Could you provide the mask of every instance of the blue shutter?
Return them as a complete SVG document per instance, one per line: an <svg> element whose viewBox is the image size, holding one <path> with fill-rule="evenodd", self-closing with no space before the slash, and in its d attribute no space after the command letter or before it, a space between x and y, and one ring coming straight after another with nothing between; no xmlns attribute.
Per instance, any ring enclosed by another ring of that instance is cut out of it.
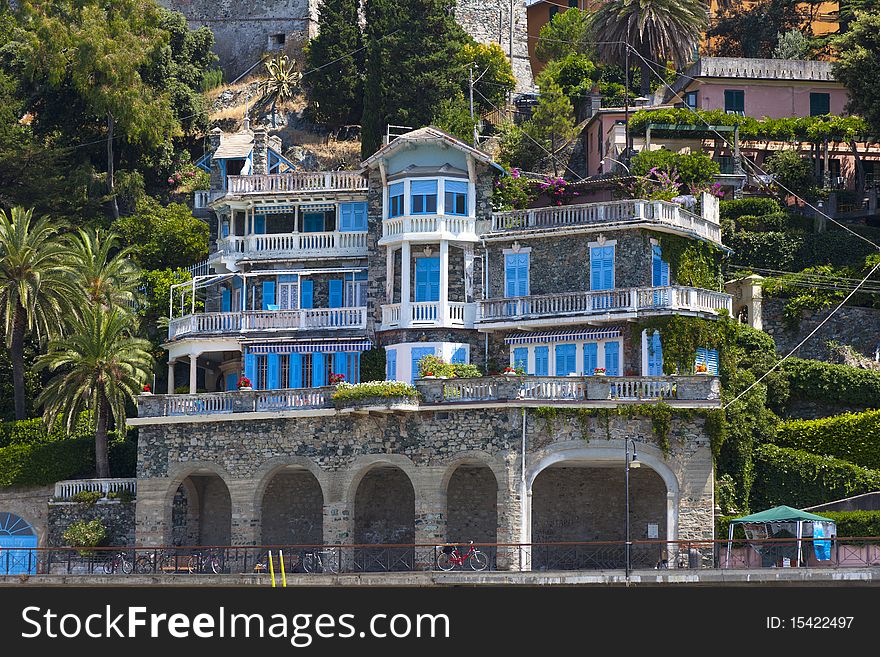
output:
<svg viewBox="0 0 880 657"><path fill-rule="evenodd" d="M620 376L620 344L617 342L605 342L605 363L606 375L611 376Z"/></svg>
<svg viewBox="0 0 880 657"><path fill-rule="evenodd" d="M445 192L460 193L467 194L468 190L468 183L464 181L458 181L446 180L444 184L445 184Z"/></svg>
<svg viewBox="0 0 880 657"><path fill-rule="evenodd" d="M235 391L237 388L237 384L239 375L236 373L230 373L226 375L225 382L225 387L226 391Z"/></svg>
<svg viewBox="0 0 880 657"><path fill-rule="evenodd" d="M263 294L262 303L262 310L270 310L269 306L275 306L275 288L276 284L275 281L264 281L262 287Z"/></svg>
<svg viewBox="0 0 880 657"><path fill-rule="evenodd" d="M614 288L614 246L606 247L592 247L590 255L591 281L591 290L606 290Z"/></svg>
<svg viewBox="0 0 880 657"><path fill-rule="evenodd" d="M719 375L719 360L718 351L714 349L707 349L707 373L714 375Z"/></svg>
<svg viewBox="0 0 880 657"><path fill-rule="evenodd" d="M302 388L302 355L298 353L291 353L289 356L289 382L288 384L290 388Z"/></svg>
<svg viewBox="0 0 880 657"><path fill-rule="evenodd" d="M309 309L313 307L313 280L302 280L300 292L301 296L300 302L303 309Z"/></svg>
<svg viewBox="0 0 880 657"><path fill-rule="evenodd" d="M342 203L340 206L340 222L339 231L345 232L354 230L353 225L353 211L352 204L348 203Z"/></svg>
<svg viewBox="0 0 880 657"><path fill-rule="evenodd" d="M353 206L352 229L354 231L366 231L368 222L368 204L364 202L350 204Z"/></svg>
<svg viewBox="0 0 880 657"><path fill-rule="evenodd" d="M663 369L662 346L660 338L660 333L655 331L647 338L648 354L648 376L659 376L663 375Z"/></svg>
<svg viewBox="0 0 880 657"><path fill-rule="evenodd" d="M393 381L397 379L397 351L394 349L386 349L386 380Z"/></svg>
<svg viewBox="0 0 880 657"><path fill-rule="evenodd" d="M526 296L529 294L529 253L521 253L519 254L505 254L505 296L509 297Z"/></svg>
<svg viewBox="0 0 880 657"><path fill-rule="evenodd" d="M416 195L437 195L437 180L426 180L422 181L411 181L411 194Z"/></svg>
<svg viewBox="0 0 880 657"><path fill-rule="evenodd" d="M598 352L598 345L594 342L589 342L584 344L583 348L584 360L584 375L589 376L593 375L598 362L597 356Z"/></svg>
<svg viewBox="0 0 880 657"><path fill-rule="evenodd" d="M254 387L256 386L257 372L257 355L248 353L244 357L244 376L249 379Z"/></svg>
<svg viewBox="0 0 880 657"><path fill-rule="evenodd" d="M271 390L275 390L280 388L280 354L269 354L266 356L267 363L266 389Z"/></svg>
<svg viewBox="0 0 880 657"><path fill-rule="evenodd" d="M521 368L526 372L528 368L528 348L523 347L521 348L517 348L513 350L513 359L515 368Z"/></svg>
<svg viewBox="0 0 880 657"><path fill-rule="evenodd" d="M254 219L254 234L266 234L266 219L265 215L256 215Z"/></svg>
<svg viewBox="0 0 880 657"><path fill-rule="evenodd" d="M439 257L435 258L428 258L424 257L416 259L416 268L415 277L416 279L415 302L439 301L439 287L440 261Z"/></svg>
<svg viewBox="0 0 880 657"><path fill-rule="evenodd" d="M312 355L312 383L313 387L319 387L327 385L325 367L325 354L318 352L314 352Z"/></svg>
<svg viewBox="0 0 880 657"><path fill-rule="evenodd" d="M549 347L545 346L535 347L535 374L539 376L547 376L549 372Z"/></svg>
<svg viewBox="0 0 880 657"><path fill-rule="evenodd" d="M669 263L662 259L662 251L659 245L652 246L652 286L656 287L669 286Z"/></svg>
<svg viewBox="0 0 880 657"><path fill-rule="evenodd" d="M423 357L427 355L434 355L434 348L428 347L423 348L412 348L411 353L411 377L410 382L412 382L418 377L418 361Z"/></svg>
<svg viewBox="0 0 880 657"><path fill-rule="evenodd" d="M222 238L227 238L229 235L229 225L228 221L223 221L222 224L221 234Z"/></svg>
<svg viewBox="0 0 880 657"><path fill-rule="evenodd" d="M333 365L332 369L334 374L341 374L346 375L347 366L347 354L344 352L337 352L333 354ZM346 377L346 381L350 383L355 383L349 380L347 376Z"/></svg>
<svg viewBox="0 0 880 657"><path fill-rule="evenodd" d="M231 308L231 294L230 289L224 288L221 291L221 312L230 312Z"/></svg>
<svg viewBox="0 0 880 657"><path fill-rule="evenodd" d="M556 366L556 376L564 376L576 372L576 344L563 344L555 346Z"/></svg>
<svg viewBox="0 0 880 657"><path fill-rule="evenodd" d="M463 364L467 363L466 352L466 347L461 347L457 348L453 354L450 363Z"/></svg>
<svg viewBox="0 0 880 657"><path fill-rule="evenodd" d="M333 279L328 282L329 292L329 298L328 307L333 308L337 308L342 307L343 299L343 280L337 279Z"/></svg>
<svg viewBox="0 0 880 657"><path fill-rule="evenodd" d="M516 296L517 288L517 273L513 261L516 256L512 254L507 254L505 257L505 297L512 297Z"/></svg>

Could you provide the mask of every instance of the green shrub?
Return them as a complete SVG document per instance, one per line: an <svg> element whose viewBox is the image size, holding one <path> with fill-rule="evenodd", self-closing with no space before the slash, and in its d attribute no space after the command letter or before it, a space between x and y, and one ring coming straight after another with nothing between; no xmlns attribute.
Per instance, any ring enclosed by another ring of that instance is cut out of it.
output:
<svg viewBox="0 0 880 657"><path fill-rule="evenodd" d="M797 508L807 507L868 492L880 490L880 471L865 468L831 456L821 456L804 451L769 444L756 447L754 455L755 475L751 495L751 509L761 510L783 504Z"/></svg>
<svg viewBox="0 0 880 657"><path fill-rule="evenodd" d="M93 435L88 414L84 412L79 419L72 433L68 435L60 419L56 423L50 430L41 418L36 418L24 420L0 423L0 448L12 445L55 442L69 438L87 437Z"/></svg>
<svg viewBox="0 0 880 657"><path fill-rule="evenodd" d="M815 514L830 519L836 523L838 537L869 537L880 536L880 511L862 511L828 512L822 511ZM722 540L728 538L729 525L732 520L740 516L716 516L715 523L716 539ZM744 539L745 535L740 525L735 530L734 539Z"/></svg>
<svg viewBox="0 0 880 657"><path fill-rule="evenodd" d="M70 547L85 548L97 547L103 544L107 537L107 532L103 523L98 518L91 521L76 521L70 524L63 533L63 537ZM78 550L80 556L89 556L94 554L94 551L86 550Z"/></svg>
<svg viewBox="0 0 880 657"><path fill-rule="evenodd" d="M107 499L111 499L116 500L123 504L128 504L132 503L135 499L135 495L131 491L127 490L117 492L115 491L107 493Z"/></svg>
<svg viewBox="0 0 880 657"><path fill-rule="evenodd" d="M880 409L861 413L847 413L831 417L812 420L792 420L782 423L777 429L776 444L786 447L839 458L867 468L880 469Z"/></svg>
<svg viewBox="0 0 880 657"><path fill-rule="evenodd" d="M361 353L360 366L360 379L363 382L376 381L383 381L386 377L386 353L384 348L374 348Z"/></svg>
<svg viewBox="0 0 880 657"><path fill-rule="evenodd" d="M338 384L331 397L335 401L341 402L350 401L358 401L376 399L383 399L405 398L413 400L418 399L419 393L413 385L405 382L395 381L375 381L355 384L343 383Z"/></svg>
<svg viewBox="0 0 880 657"><path fill-rule="evenodd" d="M71 497L71 501L92 506L105 496L99 491L80 491Z"/></svg>
<svg viewBox="0 0 880 657"><path fill-rule="evenodd" d="M456 378L454 377L465 378L481 377L482 373L478 367L474 365L461 363L447 363L443 358L432 355L428 355L421 358L417 363L419 377L430 375L438 377Z"/></svg>
<svg viewBox="0 0 880 657"><path fill-rule="evenodd" d="M862 369L841 364L828 363L823 361L792 358L782 363L782 370L788 376L791 398L828 403L850 404L870 408L880 405L880 372Z"/></svg>
<svg viewBox="0 0 880 657"><path fill-rule="evenodd" d="M201 91L206 92L223 85L223 70L218 68L219 69L210 69L204 72L201 84Z"/></svg>
<svg viewBox="0 0 880 657"><path fill-rule="evenodd" d="M757 197L744 199L722 200L720 203L720 215L721 219L738 219L744 216L763 216L778 213L783 211L782 205L775 199L767 197Z"/></svg>

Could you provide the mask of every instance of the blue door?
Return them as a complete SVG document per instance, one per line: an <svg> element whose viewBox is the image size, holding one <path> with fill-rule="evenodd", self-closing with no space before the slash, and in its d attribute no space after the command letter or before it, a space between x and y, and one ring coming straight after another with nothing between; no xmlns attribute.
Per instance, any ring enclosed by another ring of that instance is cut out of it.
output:
<svg viewBox="0 0 880 657"><path fill-rule="evenodd" d="M416 260L415 282L416 286L415 293L415 302L439 301L440 271L440 257L423 257Z"/></svg>
<svg viewBox="0 0 880 657"><path fill-rule="evenodd" d="M37 538L31 525L21 517L10 513L0 512L0 575L36 574L37 556L36 550L37 544Z"/></svg>
<svg viewBox="0 0 880 657"><path fill-rule="evenodd" d="M594 342L589 342L584 344L583 350L584 352L584 375L589 376L594 375L594 371L597 366L598 360L598 345Z"/></svg>
<svg viewBox="0 0 880 657"><path fill-rule="evenodd" d="M535 347L535 374L539 376L547 376L549 372L549 347L545 346Z"/></svg>
<svg viewBox="0 0 880 657"><path fill-rule="evenodd" d="M647 344L648 356L647 361L648 369L647 376L659 376L663 375L663 368L662 347L660 339L660 334L657 330L647 337Z"/></svg>
<svg viewBox="0 0 880 657"><path fill-rule="evenodd" d="M303 218L303 232L324 232L324 213L304 213Z"/></svg>
<svg viewBox="0 0 880 657"><path fill-rule="evenodd" d="M617 342L605 342L605 368L607 376L620 376L620 344Z"/></svg>
<svg viewBox="0 0 880 657"><path fill-rule="evenodd" d="M566 376L577 371L576 356L576 344L563 344L556 346L555 350L556 364L556 376Z"/></svg>
<svg viewBox="0 0 880 657"><path fill-rule="evenodd" d="M669 263L663 260L661 248L658 244L652 247L652 287L664 287L669 286L670 282L669 277ZM653 304L656 306L665 306L669 304L669 290L658 290L653 293Z"/></svg>
<svg viewBox="0 0 880 657"><path fill-rule="evenodd" d="M411 373L410 382L413 382L418 376L418 363L420 359L427 355L434 355L434 347L426 347L424 348L412 348L411 353Z"/></svg>
<svg viewBox="0 0 880 657"><path fill-rule="evenodd" d="M521 368L526 373L528 369L528 348L524 347L513 349L513 354L514 368Z"/></svg>
<svg viewBox="0 0 880 657"><path fill-rule="evenodd" d="M615 247L613 246L593 247L590 251L590 278L591 290L611 290L615 287L614 274ZM601 310L612 309L612 295L594 295L592 305L594 310Z"/></svg>

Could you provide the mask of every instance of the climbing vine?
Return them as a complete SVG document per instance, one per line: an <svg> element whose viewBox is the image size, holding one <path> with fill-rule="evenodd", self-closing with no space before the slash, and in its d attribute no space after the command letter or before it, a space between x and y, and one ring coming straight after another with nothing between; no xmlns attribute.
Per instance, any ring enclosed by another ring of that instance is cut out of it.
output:
<svg viewBox="0 0 880 657"><path fill-rule="evenodd" d="M669 263L671 272L671 278L679 285L701 288L711 290L721 290L723 285L720 260L723 252L713 245L701 241L668 234L649 231L650 236L659 241L661 247L663 259Z"/></svg>
<svg viewBox="0 0 880 657"><path fill-rule="evenodd" d="M728 377L735 369L734 351L731 347L734 341L735 329L735 322L726 317L720 317L716 320L709 320L696 317L680 316L666 316L662 317L649 318L640 322L637 328L638 332L646 330L649 336L655 331L660 331L664 374L694 374L697 349L703 347L718 350L720 374Z"/></svg>

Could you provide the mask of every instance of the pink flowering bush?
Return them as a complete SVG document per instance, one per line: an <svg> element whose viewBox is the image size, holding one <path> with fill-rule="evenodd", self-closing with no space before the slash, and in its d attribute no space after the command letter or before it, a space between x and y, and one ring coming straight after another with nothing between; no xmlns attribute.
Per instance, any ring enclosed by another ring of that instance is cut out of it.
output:
<svg viewBox="0 0 880 657"><path fill-rule="evenodd" d="M551 205L560 206L567 203L575 197L579 196L579 193L571 190L565 178L548 176L538 186L541 191L547 194L551 201Z"/></svg>
<svg viewBox="0 0 880 657"><path fill-rule="evenodd" d="M514 167L509 170L509 175L499 177L495 182L491 201L493 211L503 211L527 208L537 195L537 189L533 182L523 176L519 168Z"/></svg>

